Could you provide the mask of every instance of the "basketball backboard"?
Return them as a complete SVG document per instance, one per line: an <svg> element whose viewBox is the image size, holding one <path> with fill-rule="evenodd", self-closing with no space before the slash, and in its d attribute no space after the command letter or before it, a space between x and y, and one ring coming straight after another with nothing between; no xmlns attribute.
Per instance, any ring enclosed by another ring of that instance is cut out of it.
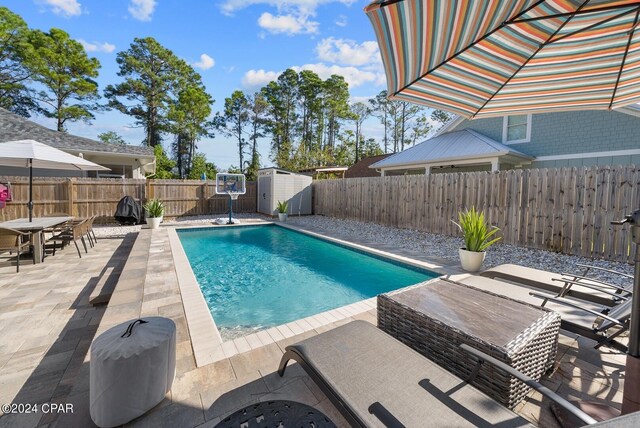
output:
<svg viewBox="0 0 640 428"><path fill-rule="evenodd" d="M246 180L244 174L216 173L216 194L246 194Z"/></svg>

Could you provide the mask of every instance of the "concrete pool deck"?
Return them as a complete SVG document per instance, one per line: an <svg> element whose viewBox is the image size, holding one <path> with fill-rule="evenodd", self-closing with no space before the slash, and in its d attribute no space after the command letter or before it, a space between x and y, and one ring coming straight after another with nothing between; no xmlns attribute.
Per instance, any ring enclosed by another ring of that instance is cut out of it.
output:
<svg viewBox="0 0 640 428"><path fill-rule="evenodd" d="M376 310L371 309L335 322L265 344L249 343L247 349L213 363L198 367L186 318L184 302L178 286L179 274L174 266L167 227L156 230L141 230L134 244L131 237L102 240L81 259L69 248L35 266L25 264L19 275L14 273L15 267L0 264L0 398L3 403L61 402L74 404L74 414L56 414L4 415L0 417L0 426L94 427L88 415L89 357L87 351L93 337L113 325L140 316L160 315L174 319L178 328L176 377L171 391L159 405L126 426L213 427L226 415L251 403L274 399L299 401L319 409L341 426L347 425L324 395L297 365L292 365L283 379L274 372L287 345L355 319L376 323ZM554 372L544 380L545 384L565 397L588 399L619 406L624 382L624 355L606 349L594 350L592 341L564 332L560 335L560 347ZM537 425L553 427L559 426L549 411L547 401L533 392L514 410ZM108 306L91 306L88 301L91 290L106 276L119 282ZM393 253L385 244L371 241L357 243ZM403 252L402 255L433 263L426 255ZM442 262L443 269L457 268Z"/></svg>

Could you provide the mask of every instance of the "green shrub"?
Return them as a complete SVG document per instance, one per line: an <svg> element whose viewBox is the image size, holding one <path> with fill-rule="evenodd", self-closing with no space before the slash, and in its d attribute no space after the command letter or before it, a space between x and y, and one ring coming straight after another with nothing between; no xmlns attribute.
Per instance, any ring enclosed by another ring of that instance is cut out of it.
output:
<svg viewBox="0 0 640 428"><path fill-rule="evenodd" d="M143 207L147 213L147 217L152 218L158 218L163 216L164 210L164 206L163 202L157 199L152 199L147 202Z"/></svg>
<svg viewBox="0 0 640 428"><path fill-rule="evenodd" d="M286 201L278 201L277 204L277 209L278 213L287 213L288 207L288 202Z"/></svg>
<svg viewBox="0 0 640 428"><path fill-rule="evenodd" d="M500 229L496 227L489 227L485 220L484 212L478 211L473 207L472 208L458 213L459 223L453 222L459 227L462 232L465 243L465 247L466 251L481 252L501 239L500 237L492 238Z"/></svg>

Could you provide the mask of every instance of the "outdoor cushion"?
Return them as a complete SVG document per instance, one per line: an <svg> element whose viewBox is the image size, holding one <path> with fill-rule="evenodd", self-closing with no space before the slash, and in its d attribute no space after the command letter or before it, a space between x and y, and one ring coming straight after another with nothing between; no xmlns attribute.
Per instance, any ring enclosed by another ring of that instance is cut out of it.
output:
<svg viewBox="0 0 640 428"><path fill-rule="evenodd" d="M133 320L116 326L106 331L94 340L91 347L90 362L90 414L93 421L100 427L113 427L126 423L148 411L162 401L171 387L175 373L176 347L176 326L172 320L161 317L145 317L142 323Z"/></svg>
<svg viewBox="0 0 640 428"><path fill-rule="evenodd" d="M545 290L557 294L562 290L564 283L558 280L564 277L560 274L514 264L503 264L481 272L480 275L490 278L497 279L496 278L536 288L540 290ZM611 296L595 290L577 285L572 285L571 289L568 294L568 296L603 304L607 304L611 305ZM572 277L569 273L566 277Z"/></svg>
<svg viewBox="0 0 640 428"><path fill-rule="evenodd" d="M342 412L352 415L354 420L365 426L399 426L398 422L406 427L483 426L519 427L530 426L528 422L473 387L367 322L355 321L287 347L282 361L291 358L299 361L319 386L330 394Z"/></svg>

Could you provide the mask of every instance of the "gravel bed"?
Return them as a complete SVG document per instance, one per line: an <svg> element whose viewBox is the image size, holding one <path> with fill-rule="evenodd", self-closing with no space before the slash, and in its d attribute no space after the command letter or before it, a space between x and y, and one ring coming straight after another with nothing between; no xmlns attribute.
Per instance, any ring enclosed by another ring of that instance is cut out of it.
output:
<svg viewBox="0 0 640 428"><path fill-rule="evenodd" d="M146 225L131 225L123 226L116 223L112 224L94 225L94 230L98 238L103 237L121 237L129 233L138 232ZM216 218L226 217L223 215L208 215L206 216L188 216L177 218L164 220L162 224L180 224L184 223L195 224L202 224L211 225ZM233 217L239 219L258 219L271 220L271 218L257 214L252 214L234 213Z"/></svg>
<svg viewBox="0 0 640 428"><path fill-rule="evenodd" d="M290 217L288 222L302 227L308 227L325 231L329 234L333 233L342 237L351 237L355 240L370 240L391 244L400 248L421 251L428 255L454 261L459 261L458 250L463 244L463 240L459 237L453 237L407 229L401 229L350 220L344 220L321 216L306 216L302 217ZM633 275L633 266L629 264L602 260L594 260L582 257L566 255L538 249L530 249L512 245L497 243L488 249L487 254L483 267L488 268L498 265L508 263L518 264L538 269L561 273L563 272L576 273L583 271L577 264L588 264L618 271ZM629 279L616 275L591 271L590 276L595 277L607 282L618 284L627 284Z"/></svg>
<svg viewBox="0 0 640 428"><path fill-rule="evenodd" d="M293 216L288 219L289 223L322 231L329 235L336 235L347 239L351 236L354 241L363 240L376 241L406 249L421 251L428 255L458 262L458 250L464 241L459 237L453 237L407 229L401 229L356 221L338 219L322 216L307 216L297 217ZM506 263L512 263L559 273L565 272L580 273L583 269L576 264L589 264L633 275L633 266L628 264L603 260L594 260L577 256L571 256L538 249L530 249L512 245L498 243L489 248L483 267L487 268ZM120 236L139 231L143 226L121 226L116 224L95 226L95 232L98 237ZM199 224L210 224L222 215L211 215L209 216L191 216L168 220L162 224L178 224L182 223ZM628 279L616 275L592 271L590 275L610 283L621 284L628 283ZM233 216L240 219L258 219L271 220L271 218L257 214L239 214Z"/></svg>

